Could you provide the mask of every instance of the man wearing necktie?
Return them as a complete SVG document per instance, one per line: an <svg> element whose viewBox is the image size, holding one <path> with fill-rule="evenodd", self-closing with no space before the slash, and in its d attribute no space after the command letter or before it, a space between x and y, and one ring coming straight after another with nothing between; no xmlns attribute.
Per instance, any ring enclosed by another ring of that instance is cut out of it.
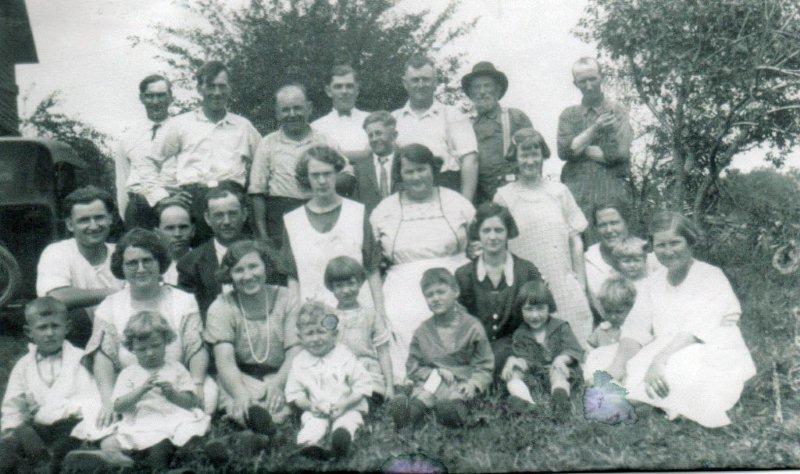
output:
<svg viewBox="0 0 800 474"><path fill-rule="evenodd" d="M139 84L139 98L146 110L146 117L133 124L127 129L118 151L115 162L117 197L118 208L127 228L140 227L152 229L159 223L153 208L160 198L158 194L153 192L154 186L160 186L167 183L151 182L142 175L142 164L158 145L165 121L169 118L168 110L173 98L169 80L163 76L155 74L145 77Z"/></svg>
<svg viewBox="0 0 800 474"><path fill-rule="evenodd" d="M496 189L515 179L515 164L506 159L510 145L510 138L518 130L532 127L531 121L522 110L502 107L499 102L508 89L508 80L505 74L498 70L489 62L479 62L473 68L471 72L463 77L461 82L463 90L471 100L475 112L472 123L478 144L478 185L475 200L476 205L492 200Z"/></svg>
<svg viewBox="0 0 800 474"><path fill-rule="evenodd" d="M397 136L396 125L396 120L388 111L377 111L368 115L364 121L363 126L369 141L370 151L353 158L353 165L356 182L354 199L364 204L367 215L377 206L380 201L396 191L400 181L397 176L400 168L395 165L397 148L396 143Z"/></svg>

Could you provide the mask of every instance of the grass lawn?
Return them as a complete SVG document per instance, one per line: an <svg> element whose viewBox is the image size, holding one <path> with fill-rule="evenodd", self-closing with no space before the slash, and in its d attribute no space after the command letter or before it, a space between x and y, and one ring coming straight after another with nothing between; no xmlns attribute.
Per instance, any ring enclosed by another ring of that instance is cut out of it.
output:
<svg viewBox="0 0 800 474"><path fill-rule="evenodd" d="M800 407L797 394L789 389L786 373L795 361L800 365L800 356L793 353L794 322L790 315L791 306L800 303L800 278L780 276L765 264L757 265L727 257L724 268L742 302L744 312L741 324L744 336L756 360L758 374L747 385L739 403L730 413L734 423L726 428L710 430L685 420L667 421L662 413L648 407L636 407L638 421L630 425L611 426L587 421L581 415L579 396L573 400L574 418L566 423L555 423L547 414L516 416L506 413L503 401L497 396L488 397L476 412L486 418L487 423L476 428L448 430L431 423L415 433L407 429L396 434L386 412L380 408L355 440L350 456L340 461L312 462L295 456L294 440L299 422L282 427L273 439L273 449L258 457L233 459L228 467L235 471L276 471L305 469L374 471L394 456L422 454L443 464L451 472L474 471L656 469L739 468L749 467L776 468L800 466ZM24 340L0 336L0 393L4 388L12 363L25 349ZM773 421L775 410L772 371L773 360L778 363L783 401L783 425ZM188 465L198 473L215 470L200 458ZM227 422L215 422L211 437L222 437L229 429ZM752 256L742 255L744 261Z"/></svg>

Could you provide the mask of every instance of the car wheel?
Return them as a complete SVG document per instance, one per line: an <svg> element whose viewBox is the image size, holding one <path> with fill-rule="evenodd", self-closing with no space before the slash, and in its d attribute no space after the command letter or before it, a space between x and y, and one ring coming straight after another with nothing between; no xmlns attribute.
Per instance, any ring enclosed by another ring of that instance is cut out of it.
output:
<svg viewBox="0 0 800 474"><path fill-rule="evenodd" d="M0 245L0 308L6 305L17 293L21 280L21 274L19 266L16 259L5 246Z"/></svg>

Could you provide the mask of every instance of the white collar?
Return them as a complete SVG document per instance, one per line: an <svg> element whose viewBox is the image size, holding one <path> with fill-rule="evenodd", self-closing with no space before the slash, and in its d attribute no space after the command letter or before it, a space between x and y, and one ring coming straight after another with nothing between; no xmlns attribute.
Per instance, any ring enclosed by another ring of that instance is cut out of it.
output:
<svg viewBox="0 0 800 474"><path fill-rule="evenodd" d="M430 115L437 115L442 107L442 104L434 98L433 102L429 108L421 114L419 114L412 109L410 102L408 100L402 110L402 115L409 115L416 116L421 118Z"/></svg>
<svg viewBox="0 0 800 474"><path fill-rule="evenodd" d="M513 264L513 259L510 253L506 251L506 257L503 272L507 286L510 286L514 284ZM483 257L482 255L477 261L476 270L477 279L482 282L486 278L487 272Z"/></svg>
<svg viewBox="0 0 800 474"><path fill-rule="evenodd" d="M218 263L222 264L221 263L222 259L227 251L227 247L222 245L216 238L212 238L213 244L217 258Z"/></svg>

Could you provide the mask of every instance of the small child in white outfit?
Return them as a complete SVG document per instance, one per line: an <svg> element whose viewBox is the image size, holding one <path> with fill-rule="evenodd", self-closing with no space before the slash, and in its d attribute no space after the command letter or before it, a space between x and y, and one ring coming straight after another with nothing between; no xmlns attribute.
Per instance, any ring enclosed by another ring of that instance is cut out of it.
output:
<svg viewBox="0 0 800 474"><path fill-rule="evenodd" d="M330 444L334 455L340 457L347 453L357 430L363 423L363 416L368 410L367 398L372 395L372 378L363 365L346 346L336 343L338 332L338 319L333 309L317 301L309 301L301 307L297 320L298 335L303 349L293 360L285 388L286 403L293 403L304 412L301 417L302 426L297 436L297 444L304 448L304 454L315 457L325 456L327 452L320 446L330 429Z"/></svg>
<svg viewBox="0 0 800 474"><path fill-rule="evenodd" d="M101 443L103 450L146 452L148 467L157 472L168 468L176 447L183 446L193 438L203 436L209 429L210 419L199 406L193 381L187 369L178 362L165 360L165 347L176 337L162 316L155 312L143 311L131 317L124 331L124 345L136 356L138 364L131 365L122 370L117 379L112 397L115 410L122 414L122 419L116 426L116 433Z"/></svg>
<svg viewBox="0 0 800 474"><path fill-rule="evenodd" d="M604 319L593 332L587 341L590 346L596 348L617 343L619 339L621 326L633 306L636 296L636 289L633 283L626 278L619 276L613 276L606 280L601 287L598 298L603 309Z"/></svg>

